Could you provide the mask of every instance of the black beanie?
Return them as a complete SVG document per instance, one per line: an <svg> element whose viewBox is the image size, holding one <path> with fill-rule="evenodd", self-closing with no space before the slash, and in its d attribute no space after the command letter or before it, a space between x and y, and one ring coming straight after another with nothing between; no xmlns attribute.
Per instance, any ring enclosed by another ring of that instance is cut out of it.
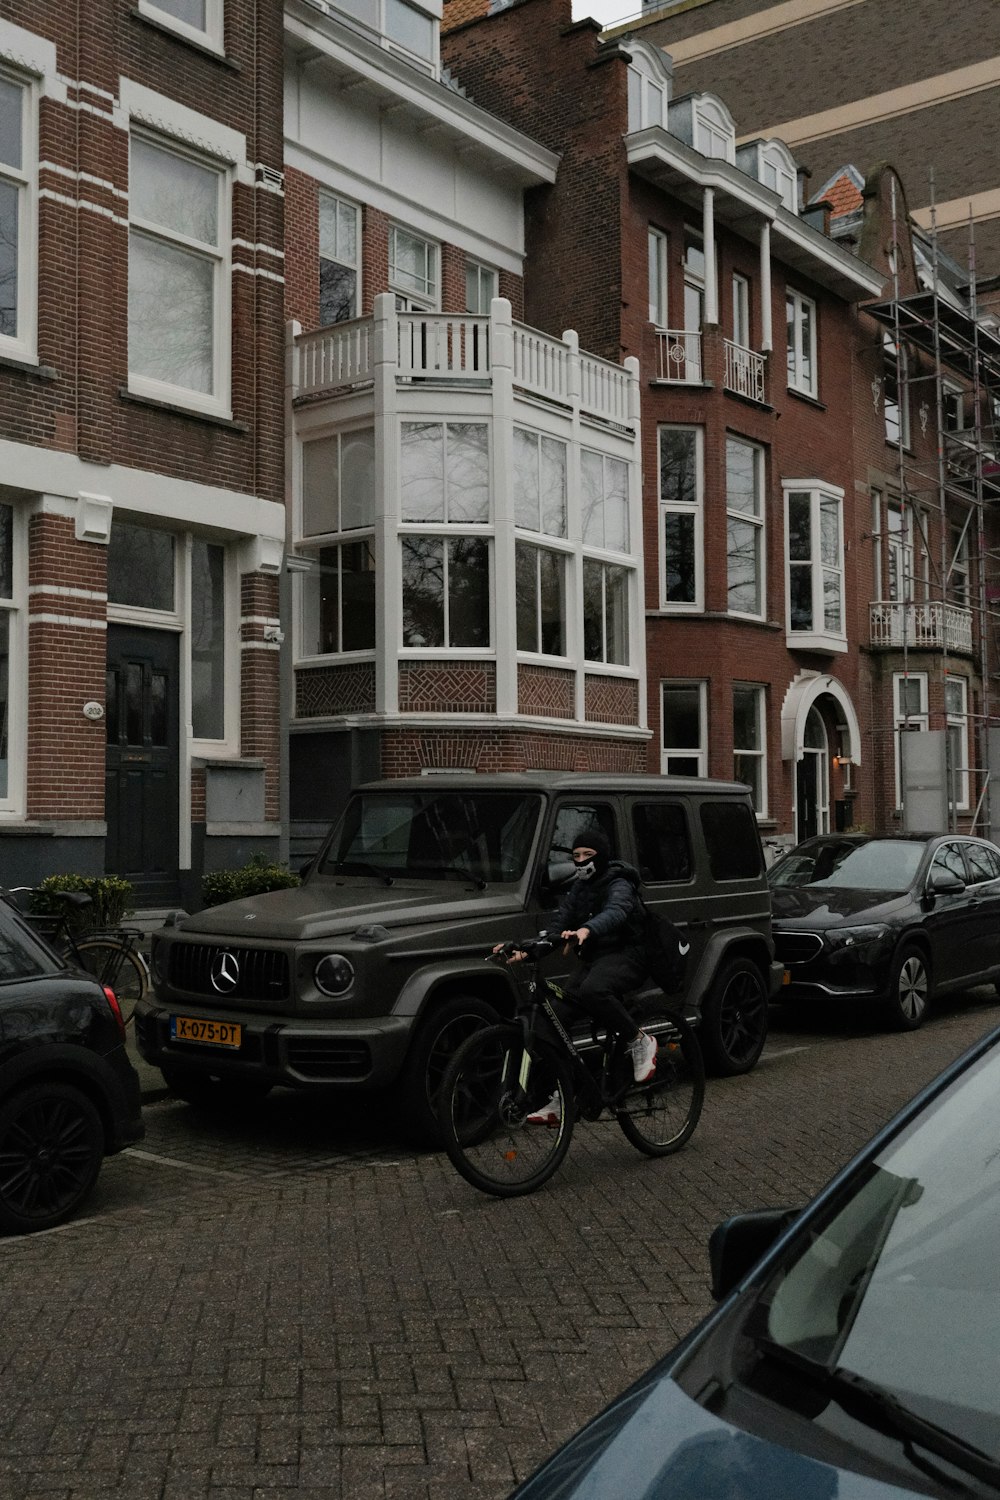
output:
<svg viewBox="0 0 1000 1500"><path fill-rule="evenodd" d="M581 831L574 840L574 848L592 848L595 852L595 865L598 871L603 871L607 866L611 857L611 845L607 834L599 827L595 826Z"/></svg>

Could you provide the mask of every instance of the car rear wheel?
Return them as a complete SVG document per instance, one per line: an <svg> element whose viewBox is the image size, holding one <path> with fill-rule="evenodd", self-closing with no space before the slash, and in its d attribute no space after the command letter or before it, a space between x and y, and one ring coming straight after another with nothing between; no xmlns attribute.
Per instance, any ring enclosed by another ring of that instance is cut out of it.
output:
<svg viewBox="0 0 1000 1500"><path fill-rule="evenodd" d="M703 1007L702 1024L699 1035L708 1071L720 1076L736 1076L748 1072L756 1065L766 1040L768 1023L768 996L764 979L758 966L747 957L734 957L724 964L717 975Z"/></svg>
<svg viewBox="0 0 1000 1500"><path fill-rule="evenodd" d="M271 1092L271 1084L251 1079L229 1079L180 1065L166 1063L161 1065L161 1071L168 1088L177 1096L194 1107L206 1110L238 1109L258 1103Z"/></svg>
<svg viewBox="0 0 1000 1500"><path fill-rule="evenodd" d="M892 1025L899 1030L914 1030L923 1024L929 1009L932 993L931 976L928 962L921 950L914 946L903 946L897 955L893 967L887 1006Z"/></svg>
<svg viewBox="0 0 1000 1500"><path fill-rule="evenodd" d="M0 1230L17 1234L51 1228L67 1219L82 1205L96 1182L104 1156L105 1136L99 1112L89 1098L71 1085L55 1081L37 1083L11 1096L0 1109Z"/></svg>
<svg viewBox="0 0 1000 1500"><path fill-rule="evenodd" d="M404 1070L402 1104L410 1137L421 1144L437 1146L443 1143L437 1119L437 1102L445 1072L458 1049L473 1032L485 1026L497 1023L500 1019L495 1007L474 994L453 997L434 1007L422 1021L411 1046Z"/></svg>

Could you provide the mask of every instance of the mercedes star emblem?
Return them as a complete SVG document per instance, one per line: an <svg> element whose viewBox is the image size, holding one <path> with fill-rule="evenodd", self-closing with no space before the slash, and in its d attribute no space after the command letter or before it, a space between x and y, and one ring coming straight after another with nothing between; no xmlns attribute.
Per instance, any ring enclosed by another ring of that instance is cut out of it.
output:
<svg viewBox="0 0 1000 1500"><path fill-rule="evenodd" d="M230 993L235 989L239 981L240 971L239 963L235 955L231 952L224 950L216 955L211 964L210 977L213 988L220 993Z"/></svg>

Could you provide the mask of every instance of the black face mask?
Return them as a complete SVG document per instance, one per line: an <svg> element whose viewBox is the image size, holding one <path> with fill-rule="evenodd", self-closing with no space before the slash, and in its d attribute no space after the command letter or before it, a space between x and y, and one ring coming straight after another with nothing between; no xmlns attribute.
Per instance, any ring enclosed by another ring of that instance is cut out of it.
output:
<svg viewBox="0 0 1000 1500"><path fill-rule="evenodd" d="M589 880L597 871L595 860L591 857L583 861L574 860L575 870L575 879L580 880Z"/></svg>

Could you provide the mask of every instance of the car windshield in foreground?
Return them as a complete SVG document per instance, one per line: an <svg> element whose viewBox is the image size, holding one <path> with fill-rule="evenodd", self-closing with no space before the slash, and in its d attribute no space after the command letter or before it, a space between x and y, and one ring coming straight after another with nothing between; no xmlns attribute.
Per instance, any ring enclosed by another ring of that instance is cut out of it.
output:
<svg viewBox="0 0 1000 1500"><path fill-rule="evenodd" d="M530 853L541 806L539 797L515 792L427 791L359 793L352 797L324 855L321 868L327 874L362 874L389 880L404 878L512 882L522 878Z"/></svg>
<svg viewBox="0 0 1000 1500"><path fill-rule="evenodd" d="M865 1177L772 1280L754 1316L762 1355L785 1354L801 1362L800 1378L808 1378L857 1421L914 1441L996 1486L1000 1479L1000 1383L996 1378L1000 1328L1000 1258L995 1251L1000 1231L1000 1047L995 1047L967 1071L899 1137L875 1157ZM840 1420L818 1413L822 1425Z"/></svg>
<svg viewBox="0 0 1000 1500"><path fill-rule="evenodd" d="M907 890L914 880L926 847L923 843L886 839L873 839L845 853L833 869L819 878L801 882L814 886L890 892Z"/></svg>

